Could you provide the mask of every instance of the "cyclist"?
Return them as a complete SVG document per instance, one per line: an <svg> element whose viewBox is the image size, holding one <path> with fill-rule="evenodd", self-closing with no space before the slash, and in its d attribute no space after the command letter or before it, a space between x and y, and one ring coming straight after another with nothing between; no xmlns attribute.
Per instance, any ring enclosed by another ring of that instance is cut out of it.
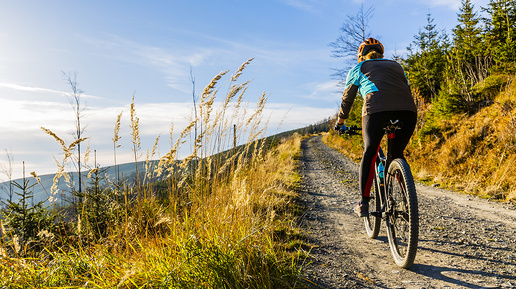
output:
<svg viewBox="0 0 516 289"><path fill-rule="evenodd" d="M364 147L363 157L360 164L359 179L362 198L353 210L361 217L368 217L369 208L370 192L375 172L375 163L381 140L384 134L384 125L390 120L400 120L403 124L401 130L397 131L393 146L393 158L404 158L403 152L415 128L417 117L417 111L406 76L400 64L394 61L383 58L384 48L380 42L373 38L369 38L360 44L357 52L358 64L349 71L347 77L337 121L334 130L340 130L344 126L344 121L348 118L351 107L358 91L363 98L362 120Z"/></svg>

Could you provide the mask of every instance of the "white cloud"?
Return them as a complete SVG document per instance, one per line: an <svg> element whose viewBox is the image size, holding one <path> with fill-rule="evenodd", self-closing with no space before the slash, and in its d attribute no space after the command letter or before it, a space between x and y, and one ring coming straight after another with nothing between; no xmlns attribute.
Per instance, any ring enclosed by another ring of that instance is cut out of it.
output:
<svg viewBox="0 0 516 289"><path fill-rule="evenodd" d="M302 96L303 98L324 101L328 102L333 103L340 100L340 96L342 92L342 88L339 87L339 80L329 80L331 81L321 82L309 83L303 86L304 90L311 93L306 95Z"/></svg>
<svg viewBox="0 0 516 289"><path fill-rule="evenodd" d="M315 83L313 86L313 93L334 93L338 91L339 91L339 80L333 80L329 81L320 83Z"/></svg>
<svg viewBox="0 0 516 289"><path fill-rule="evenodd" d="M462 0L435 0L427 1L429 0L419 1L423 4L432 7L437 7L442 6L450 8L451 10L458 11L461 6L462 6L461 1ZM473 1L474 3L473 4L477 10L479 10L481 6L482 7L486 6L489 2L489 0L476 0L478 1Z"/></svg>
<svg viewBox="0 0 516 289"><path fill-rule="evenodd" d="M63 124L63 117L66 113L71 115L71 110L69 104L63 105L65 104L60 103L41 101L34 101L2 99L2 106L0 106L0 113L1 117L0 126L0 130L5 131L9 131L13 130L20 131L31 131L38 130L40 125L49 125L51 124L57 127L61 127Z"/></svg>
<svg viewBox="0 0 516 289"><path fill-rule="evenodd" d="M428 5L431 7L446 6L453 10L458 10L461 5L461 1L459 0L433 0L429 1L428 0L421 2Z"/></svg>
<svg viewBox="0 0 516 289"><path fill-rule="evenodd" d="M312 0L283 0L283 2L290 6L294 7L294 8L310 12L314 12L316 10L313 4L314 4L314 1Z"/></svg>
<svg viewBox="0 0 516 289"><path fill-rule="evenodd" d="M188 124L192 109L192 103L152 103L140 104L136 103L135 106L136 116L140 119L141 129L141 133L148 136L156 136L159 134L168 133L173 122L176 129L183 129ZM129 120L129 110L124 112L126 120ZM115 120L113 119L113 125Z"/></svg>
<svg viewBox="0 0 516 289"><path fill-rule="evenodd" d="M198 66L202 65L207 59L209 59L212 54L212 51L210 50L204 50L203 52L195 53L194 54L187 57L187 61L190 65L195 67Z"/></svg>
<svg viewBox="0 0 516 289"><path fill-rule="evenodd" d="M69 96L70 92L54 90L52 89L42 88L38 87L26 86L21 85L12 83L0 83L0 87L8 88L9 89L28 92L43 93L49 93L64 96ZM101 97L85 94L81 94L81 97L85 98L98 99L102 99Z"/></svg>
<svg viewBox="0 0 516 289"><path fill-rule="evenodd" d="M99 46L109 59L116 59L119 61L149 67L163 74L163 78L168 86L182 92L188 92L190 89L187 76L191 67L195 67L203 65L212 55L213 51L207 48L191 47L181 45L177 45L169 47L163 47L148 45L115 35L107 35L108 39L96 39L84 38L85 41L91 44ZM182 47L180 50L174 47Z"/></svg>
<svg viewBox="0 0 516 289"><path fill-rule="evenodd" d="M306 126L320 121L336 113L336 109L328 108L317 108L303 105L288 103L275 103L266 105L266 109L263 111L265 116L271 115L271 119L269 127L271 130L276 128L281 122L282 124L279 131L290 130Z"/></svg>
<svg viewBox="0 0 516 289"><path fill-rule="evenodd" d="M10 83L0 83L0 87L10 88L11 89L23 91L36 92L47 92L59 94L63 94L64 95L65 93L61 91L58 91L50 89L34 87L24 86L16 84Z"/></svg>
<svg viewBox="0 0 516 289"><path fill-rule="evenodd" d="M0 139L0 149L12 149L16 160L23 160L30 164L29 170L36 170L40 173L53 173L54 167L53 156L60 160L60 149L51 136L47 136L40 128L45 127L53 132L68 144L72 138L71 133L75 126L73 113L68 102L36 101L25 101L2 99L2 106L0 106L0 132L4 137ZM97 161L104 165L112 164L112 154L113 146L112 139L117 115L123 111L120 134L122 147L120 151L120 161L130 161L132 156L131 149L131 136L129 105L121 107L98 107L88 106L83 112L82 125L85 130L83 136L89 138L91 149L100 151ZM183 103L156 103L140 104L136 103L136 115L140 120L140 134L143 151L152 146L155 138L160 134L168 135L173 121L176 135L186 126L190 114L191 104Z"/></svg>

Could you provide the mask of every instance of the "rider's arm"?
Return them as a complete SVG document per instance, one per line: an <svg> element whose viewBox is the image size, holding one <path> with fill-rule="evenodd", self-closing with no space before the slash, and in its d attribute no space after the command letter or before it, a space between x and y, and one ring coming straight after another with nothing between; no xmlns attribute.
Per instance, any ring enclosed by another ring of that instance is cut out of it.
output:
<svg viewBox="0 0 516 289"><path fill-rule="evenodd" d="M336 131L340 130L344 127L345 127L344 123L344 119L343 119L339 117L338 118L335 125L334 130Z"/></svg>
<svg viewBox="0 0 516 289"><path fill-rule="evenodd" d="M339 112L338 118L335 125L335 130L339 130L340 128L344 126L344 121L348 118L350 110L356 96L356 94L358 90L358 86L354 85L349 85L344 92Z"/></svg>
<svg viewBox="0 0 516 289"><path fill-rule="evenodd" d="M352 84L348 86L347 86L343 94L343 95L339 112L339 122L341 119L343 123L345 121L344 120L348 118L351 107L355 99L356 95L358 91L358 86Z"/></svg>
<svg viewBox="0 0 516 289"><path fill-rule="evenodd" d="M351 107L354 101L360 85L360 80L359 82L360 74L361 64L358 64L350 70L347 76L345 89L343 93L341 104L338 117L339 115L338 123L342 123L348 118Z"/></svg>

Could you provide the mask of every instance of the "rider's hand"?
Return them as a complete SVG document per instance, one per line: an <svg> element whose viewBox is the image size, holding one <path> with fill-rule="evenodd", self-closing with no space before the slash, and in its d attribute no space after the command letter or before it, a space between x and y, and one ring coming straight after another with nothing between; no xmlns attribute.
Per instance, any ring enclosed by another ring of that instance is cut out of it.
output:
<svg viewBox="0 0 516 289"><path fill-rule="evenodd" d="M346 128L345 124L339 124L338 121L335 125L334 130L337 131L346 130Z"/></svg>

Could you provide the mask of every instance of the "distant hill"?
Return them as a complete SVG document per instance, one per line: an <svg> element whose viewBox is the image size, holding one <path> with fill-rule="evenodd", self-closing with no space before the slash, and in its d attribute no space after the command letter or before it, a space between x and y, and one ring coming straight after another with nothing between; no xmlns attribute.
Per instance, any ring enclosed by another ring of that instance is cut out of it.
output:
<svg viewBox="0 0 516 289"><path fill-rule="evenodd" d="M31 188L34 196L34 202L36 203L40 201L46 200L49 196L55 174L40 175L41 184L38 184ZM120 178L131 183L136 179L136 168L135 163L118 164L118 169ZM68 197L71 189L62 176L58 183L59 195L63 193ZM2 182L0 185L0 200L4 201L9 198L9 182ZM106 176L109 181L113 181L116 179L114 166L108 166L101 169L105 171ZM69 173L71 179L75 184L75 188L78 189L78 172ZM145 161L138 162L138 169L141 173L145 173ZM87 177L88 172L82 172L83 177L83 181L86 181L88 186L89 179ZM36 179L31 176L26 178L29 182L31 184L37 183ZM12 181L19 184L23 184L23 179L17 179ZM151 166L156 166L158 161L151 161ZM14 200L18 199L18 195L14 194L12 199ZM13 187L13 191L21 191L17 188ZM56 196L60 199L61 199L61 196ZM107 182L103 185L107 185Z"/></svg>

